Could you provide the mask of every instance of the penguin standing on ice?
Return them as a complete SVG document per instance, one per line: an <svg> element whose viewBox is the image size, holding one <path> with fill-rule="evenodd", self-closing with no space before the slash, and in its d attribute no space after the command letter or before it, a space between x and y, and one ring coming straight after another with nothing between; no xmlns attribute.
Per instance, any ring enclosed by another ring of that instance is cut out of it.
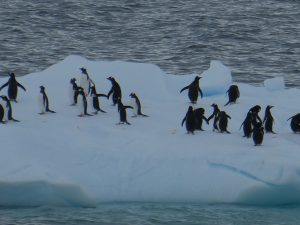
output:
<svg viewBox="0 0 300 225"><path fill-rule="evenodd" d="M95 86L91 86L91 92L90 94L92 103L91 101L92 108L93 107L96 111L93 113L96 114L98 113L98 111L105 113L106 113L105 111L100 108L99 98L97 97L107 97L107 95L103 94L98 94L96 90L96 87Z"/></svg>
<svg viewBox="0 0 300 225"><path fill-rule="evenodd" d="M8 115L7 110L7 104L6 102L2 97L1 95L0 100L0 104L2 108L1 111L1 115L0 115L1 119L0 122L2 123L6 123L8 120L7 113ZM2 115L2 118L1 116Z"/></svg>
<svg viewBox="0 0 300 225"><path fill-rule="evenodd" d="M272 115L270 110L272 110L270 109L274 107L269 105L266 108L265 112L264 121L263 119L264 126L266 133L271 133L275 134L275 132L273 130L274 119Z"/></svg>
<svg viewBox="0 0 300 225"><path fill-rule="evenodd" d="M15 122L19 122L19 120L14 119L12 115L12 107L10 102L8 98L6 97L8 96L3 96L5 95L1 96L0 96L5 103L3 107L4 107L4 109L6 116L7 120L10 120Z"/></svg>
<svg viewBox="0 0 300 225"><path fill-rule="evenodd" d="M195 120L195 129L198 130L205 131L202 128L203 121L204 119L206 123L209 124L208 119L204 116L205 110L204 108L198 108L194 110Z"/></svg>
<svg viewBox="0 0 300 225"><path fill-rule="evenodd" d="M120 122L117 124L124 124L124 123L128 125L132 125L127 121L127 115L126 110L127 108L131 108L131 109L134 107L130 106L126 106L126 105L124 106L120 98L116 101L118 101L118 110L120 117Z"/></svg>
<svg viewBox="0 0 300 225"><path fill-rule="evenodd" d="M261 122L256 122L258 123L254 126L253 133L253 138L254 144L255 146L260 145L262 144L264 135L264 129Z"/></svg>
<svg viewBox="0 0 300 225"><path fill-rule="evenodd" d="M78 87L77 91L78 97L78 102L77 104L79 111L80 114L77 116L82 117L85 115L90 116L93 116L87 112L87 108L88 106L86 96L83 88L82 87Z"/></svg>
<svg viewBox="0 0 300 225"><path fill-rule="evenodd" d="M250 138L253 130L253 118L251 110L250 112L249 110L245 119L241 125L240 128L240 130L243 125L244 138L245 137Z"/></svg>
<svg viewBox="0 0 300 225"><path fill-rule="evenodd" d="M195 118L194 111L192 106L189 106L188 110L185 116L182 121L181 125L182 127L185 122L187 132L188 134L190 133L194 134L195 128Z"/></svg>
<svg viewBox="0 0 300 225"><path fill-rule="evenodd" d="M289 118L287 121L291 119L291 121L290 126L293 132L296 133L300 132L300 113L297 114Z"/></svg>
<svg viewBox="0 0 300 225"><path fill-rule="evenodd" d="M141 116L148 117L148 115L146 115L141 112L141 104L139 99L135 93L131 93L130 95L131 99L131 104L133 108L132 113L133 111L134 116L133 114L133 117Z"/></svg>
<svg viewBox="0 0 300 225"><path fill-rule="evenodd" d="M112 86L110 91L108 92L107 97L109 100L110 95L113 94L112 97L113 105L115 106L118 102L118 101L122 99L122 95L121 88L117 81L112 77L108 77L107 79L111 81Z"/></svg>
<svg viewBox="0 0 300 225"><path fill-rule="evenodd" d="M25 92L26 91L25 87L24 87L16 80L15 75L13 72L11 73L9 73L10 78L9 78L8 82L7 82L0 87L0 92L4 87L8 86L8 94L9 100L17 102L16 98L17 100L18 87L22 88Z"/></svg>
<svg viewBox="0 0 300 225"><path fill-rule="evenodd" d="M213 131L217 130L218 132L219 130L219 129L217 125L217 121L218 115L220 112L220 110L217 104L213 103L215 104L210 105L213 107L213 112L211 116L209 116L208 121L208 122L213 118L214 118L213 127Z"/></svg>
<svg viewBox="0 0 300 225"><path fill-rule="evenodd" d="M41 112L38 114L45 114L45 112L56 113L55 111L51 110L50 111L49 105L49 101L47 95L45 91L45 87L44 86L40 86L40 94L38 99L39 105Z"/></svg>
<svg viewBox="0 0 300 225"><path fill-rule="evenodd" d="M83 68L80 68L81 72L80 78L80 82L79 86L82 87L85 94L85 96L89 96L87 95L91 92L90 91L91 84L95 85L93 81L91 79L86 69L86 68L81 67Z"/></svg>
<svg viewBox="0 0 300 225"><path fill-rule="evenodd" d="M252 119L253 126L257 126L256 125L258 122L262 124L263 124L262 120L259 116L258 114L261 110L261 107L258 105L253 106L255 107L250 108L250 110L248 110L252 113L252 117L253 121Z"/></svg>
<svg viewBox="0 0 300 225"><path fill-rule="evenodd" d="M226 132L226 133L230 133L227 129L228 123L228 119L232 119L231 118L228 114L227 115L225 111L220 111L217 116L217 119L219 130L221 133Z"/></svg>
<svg viewBox="0 0 300 225"><path fill-rule="evenodd" d="M77 89L78 91L78 86L76 82L76 78L72 78L70 81L69 93L69 97L71 105L73 106L77 104L77 100L78 94Z"/></svg>
<svg viewBox="0 0 300 225"><path fill-rule="evenodd" d="M200 93L201 97L202 98L203 98L203 94L202 91L199 86L199 81L201 78L200 76L196 76L193 82L189 85L181 89L180 93L184 92L183 91L188 89L188 96L192 104L196 104L197 102L198 96L198 92Z"/></svg>
<svg viewBox="0 0 300 225"><path fill-rule="evenodd" d="M240 94L239 89L237 85L231 85L226 93L228 94L228 98L229 98L227 103L225 105L226 107L229 103L230 104L236 103L236 101L240 96Z"/></svg>
<svg viewBox="0 0 300 225"><path fill-rule="evenodd" d="M0 123L5 123L6 121L5 122L4 117L5 113L4 108L0 102Z"/></svg>

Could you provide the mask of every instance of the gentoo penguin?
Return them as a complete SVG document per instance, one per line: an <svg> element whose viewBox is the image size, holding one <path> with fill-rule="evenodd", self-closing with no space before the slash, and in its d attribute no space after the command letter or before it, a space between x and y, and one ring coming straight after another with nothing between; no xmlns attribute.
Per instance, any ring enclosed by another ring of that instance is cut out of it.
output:
<svg viewBox="0 0 300 225"><path fill-rule="evenodd" d="M45 87L44 86L40 86L40 94L38 99L39 105L41 112L38 114L44 114L46 112L55 113L55 111L50 110L49 105L49 101L47 95L45 91Z"/></svg>
<svg viewBox="0 0 300 225"><path fill-rule="evenodd" d="M255 106L249 109L249 113L250 112L252 113L252 117L253 121L252 119L253 126L257 125L255 124L259 122L259 123L263 124L262 120L259 116L258 114L261 110L261 107L259 105L255 105Z"/></svg>
<svg viewBox="0 0 300 225"><path fill-rule="evenodd" d="M148 117L148 115L143 114L141 111L141 104L139 99L135 93L131 93L130 95L131 99L131 105L133 108L132 113L133 111L134 116L133 114L133 117L141 116Z"/></svg>
<svg viewBox="0 0 300 225"><path fill-rule="evenodd" d="M213 131L217 130L218 131L219 129L217 125L217 120L219 112L220 114L220 109L219 109L217 104L213 103L215 104L210 105L213 107L213 112L211 116L209 116L208 121L209 121L213 118L214 118L213 127Z"/></svg>
<svg viewBox="0 0 300 225"><path fill-rule="evenodd" d="M0 123L6 123L6 120L5 122L4 117L5 113L4 108L0 102Z"/></svg>
<svg viewBox="0 0 300 225"><path fill-rule="evenodd" d="M69 97L71 105L73 106L77 104L78 91L77 93L78 85L76 83L76 78L72 78L70 81L69 93Z"/></svg>
<svg viewBox="0 0 300 225"><path fill-rule="evenodd" d="M83 68L80 68L81 71L80 80L79 86L83 88L85 95L85 97L86 95L87 97L90 92L90 90L91 84L95 85L93 81L91 79L86 69L86 68L81 67Z"/></svg>
<svg viewBox="0 0 300 225"><path fill-rule="evenodd" d="M264 126L266 133L271 133L275 134L274 130L273 132L273 127L274 119L272 115L270 110L272 110L270 109L274 107L269 105L268 105L265 110L265 114L263 122L264 124Z"/></svg>
<svg viewBox="0 0 300 225"><path fill-rule="evenodd" d="M182 127L185 121L186 129L188 134L190 133L194 134L195 128L195 118L194 111L192 106L189 106L188 110L185 116L182 121L181 125Z"/></svg>
<svg viewBox="0 0 300 225"><path fill-rule="evenodd" d="M230 133L227 129L228 123L228 119L232 119L231 118L228 114L227 115L225 111L221 111L218 113L217 120L219 129L221 133L226 132L226 133Z"/></svg>
<svg viewBox="0 0 300 225"><path fill-rule="evenodd" d="M108 77L107 79L111 81L112 86L110 91L108 92L107 97L109 100L110 95L113 94L112 97L113 105L116 105L118 102L120 98L121 101L122 97L122 94L120 85L118 84L116 80L112 77Z"/></svg>
<svg viewBox="0 0 300 225"><path fill-rule="evenodd" d="M203 95L202 91L199 86L199 81L201 78L200 76L196 76L193 82L187 86L181 89L180 93L181 93L185 90L188 89L188 96L192 104L196 104L197 103L198 95L198 91L200 94L202 99Z"/></svg>
<svg viewBox="0 0 300 225"><path fill-rule="evenodd" d="M204 119L206 123L209 124L208 119L204 116L205 110L204 108L198 108L194 110L195 120L195 129L198 130L205 131L202 128L203 121Z"/></svg>
<svg viewBox="0 0 300 225"><path fill-rule="evenodd" d="M3 96L5 95L1 96L0 96L5 103L4 105L3 105L7 120L10 120L15 122L19 122L19 120L14 119L12 115L12 107L10 102L8 98L6 97L8 96Z"/></svg>
<svg viewBox="0 0 300 225"><path fill-rule="evenodd" d="M227 106L229 104L236 103L236 101L240 96L240 94L239 89L237 85L231 85L227 91L226 93L228 94L228 98L229 98L227 103L224 105Z"/></svg>
<svg viewBox="0 0 300 225"><path fill-rule="evenodd" d="M262 144L264 135L264 129L261 122L257 122L255 126L254 125L253 134L253 138L254 144L255 146L260 145Z"/></svg>
<svg viewBox="0 0 300 225"><path fill-rule="evenodd" d="M245 119L241 125L240 128L240 130L243 125L244 138L245 137L250 138L253 130L253 118L251 110L250 112L249 110Z"/></svg>
<svg viewBox="0 0 300 225"><path fill-rule="evenodd" d="M293 132L296 133L300 132L300 113L297 114L293 116L288 119L288 120L292 119L291 120L290 126Z"/></svg>
<svg viewBox="0 0 300 225"><path fill-rule="evenodd" d="M11 73L9 73L10 78L9 78L8 82L4 84L0 87L0 91L5 87L8 85L8 94L9 100L17 102L16 98L17 100L18 87L22 88L25 92L26 91L25 87L24 87L16 80L15 75L13 72Z"/></svg>
<svg viewBox="0 0 300 225"><path fill-rule="evenodd" d="M91 86L91 93L90 91L91 103L92 106L96 111L93 113L96 114L98 113L98 111L105 113L106 113L105 111L100 108L100 105L98 97L107 97L107 95L103 94L98 94L96 90L96 88L93 84L93 86Z"/></svg>
<svg viewBox="0 0 300 225"><path fill-rule="evenodd" d="M131 108L131 109L134 107L130 106L126 106L126 105L124 106L120 98L117 100L118 106L118 110L120 117L120 122L117 124L124 124L124 123L128 125L132 125L127 121L127 117L126 110L127 108Z"/></svg>
<svg viewBox="0 0 300 225"><path fill-rule="evenodd" d="M2 123L6 123L8 121L8 117L7 114L8 116L7 104L6 102L2 97L1 95L0 100L0 104L2 108L1 112L2 112L0 116L2 115L0 122Z"/></svg>
<svg viewBox="0 0 300 225"><path fill-rule="evenodd" d="M87 106L88 108L86 96L83 88L82 87L78 87L77 92L78 98L78 102L77 104L79 111L80 114L77 116L82 117L85 115L91 116L92 115L87 112Z"/></svg>

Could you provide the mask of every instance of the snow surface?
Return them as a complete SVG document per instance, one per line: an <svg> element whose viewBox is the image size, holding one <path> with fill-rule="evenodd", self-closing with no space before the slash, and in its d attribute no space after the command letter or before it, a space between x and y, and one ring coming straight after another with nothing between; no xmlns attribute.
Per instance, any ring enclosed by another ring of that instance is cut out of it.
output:
<svg viewBox="0 0 300 225"><path fill-rule="evenodd" d="M300 203L300 136L291 132L287 119L300 111L299 106L300 90L279 88L278 82L267 82L267 87L256 87L238 82L241 95L236 104L224 106L227 101L226 91L232 82L230 69L218 61L212 61L210 68L201 75L200 85L205 97L198 100L196 107L204 107L207 118L212 112L211 104L216 103L232 117L228 129L232 134L212 133L212 124L204 126L205 131L197 132L193 135L186 134L185 127L181 127L181 122L190 104L186 92L179 94L180 89L192 82L196 74L180 76L166 74L155 65L117 61L109 62L93 62L78 56L71 56L41 72L19 77L18 81L26 87L27 91L19 90L18 103L12 103L14 117L22 122L10 122L0 125L1 146L0 169L0 206L34 206L43 205L84 206L94 206L101 202L125 201L188 202L215 203L269 204L279 204ZM89 117L79 118L77 106L70 106L68 95L69 82L72 77L80 78L80 67L85 67L96 84L98 93L107 93L112 85L106 78L113 75L121 86L123 94L123 104L129 104L130 100L129 94L134 91L141 99L142 112L150 116L132 118L128 109L128 120L132 125L116 125L119 121L119 115L111 100L100 98L101 108L108 112ZM272 112L275 119L275 130L278 134L266 134L262 146L254 147L252 139L243 138L243 132L239 128L249 109L256 104L262 105L261 118L267 105L273 105ZM37 100L40 85L45 85L50 103L50 108L58 113L40 115ZM8 78L0 78L0 84L6 82ZM5 87L0 94L7 94Z"/></svg>

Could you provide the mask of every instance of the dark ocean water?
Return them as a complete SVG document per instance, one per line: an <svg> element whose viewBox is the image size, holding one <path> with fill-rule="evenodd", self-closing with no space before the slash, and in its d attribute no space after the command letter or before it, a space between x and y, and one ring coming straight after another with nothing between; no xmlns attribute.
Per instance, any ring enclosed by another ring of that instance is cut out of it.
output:
<svg viewBox="0 0 300 225"><path fill-rule="evenodd" d="M92 60L119 60L150 63L156 64L169 74L181 74L200 73L207 69L211 60L219 60L231 68L234 81L259 84L266 78L284 76L287 86L300 87L300 0L223 0L187 0L183 1L161 0L110 0L106 1L92 0L1 0L0 5L0 76L4 76L10 71L14 71L18 76L42 70L62 60L69 55L80 55ZM166 224L249 225L256 224L289 225L300 224L300 206L281 206L267 207L224 205L213 205L150 203L112 203L100 205L95 208L64 208L48 207L26 208L0 208L0 224L140 224Z"/></svg>
<svg viewBox="0 0 300 225"><path fill-rule="evenodd" d="M288 86L300 86L300 0L228 0L224 1L216 0L205 1L199 0L174 1L170 0L106 0L102 1L94 0L83 1L78 0L8 0L0 2L0 75L4 75L11 71L15 71L18 76L42 70L72 54L77 54L93 60L119 60L150 63L156 64L169 74L181 74L200 73L208 68L210 60L219 60L231 68L234 80L249 83L260 84L264 79L283 75Z"/></svg>

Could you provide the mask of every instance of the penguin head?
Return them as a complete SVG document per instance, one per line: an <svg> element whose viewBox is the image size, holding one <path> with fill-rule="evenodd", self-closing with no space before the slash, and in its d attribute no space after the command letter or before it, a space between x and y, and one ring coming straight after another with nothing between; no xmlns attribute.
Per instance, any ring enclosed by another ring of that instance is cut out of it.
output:
<svg viewBox="0 0 300 225"><path fill-rule="evenodd" d="M193 107L191 106L189 106L188 111L191 112L193 111Z"/></svg>
<svg viewBox="0 0 300 225"><path fill-rule="evenodd" d="M129 96L132 98L135 98L136 96L136 94L132 92Z"/></svg>
<svg viewBox="0 0 300 225"><path fill-rule="evenodd" d="M198 76L196 76L195 79L195 81L199 81L202 77Z"/></svg>
<svg viewBox="0 0 300 225"><path fill-rule="evenodd" d="M261 107L258 105L256 105L249 110L253 113L259 113L261 111Z"/></svg>
<svg viewBox="0 0 300 225"><path fill-rule="evenodd" d="M111 75L110 77L106 78L112 82L116 81L115 80Z"/></svg>
<svg viewBox="0 0 300 225"><path fill-rule="evenodd" d="M275 106L268 105L267 108L267 110L269 110Z"/></svg>
<svg viewBox="0 0 300 225"><path fill-rule="evenodd" d="M72 78L70 81L71 84L74 84L76 82L76 78Z"/></svg>
<svg viewBox="0 0 300 225"><path fill-rule="evenodd" d="M87 75L87 71L86 68L82 67L80 69L82 73Z"/></svg>
<svg viewBox="0 0 300 225"><path fill-rule="evenodd" d="M11 79L15 79L15 74L16 73L12 72L10 73L9 74L9 75Z"/></svg>

